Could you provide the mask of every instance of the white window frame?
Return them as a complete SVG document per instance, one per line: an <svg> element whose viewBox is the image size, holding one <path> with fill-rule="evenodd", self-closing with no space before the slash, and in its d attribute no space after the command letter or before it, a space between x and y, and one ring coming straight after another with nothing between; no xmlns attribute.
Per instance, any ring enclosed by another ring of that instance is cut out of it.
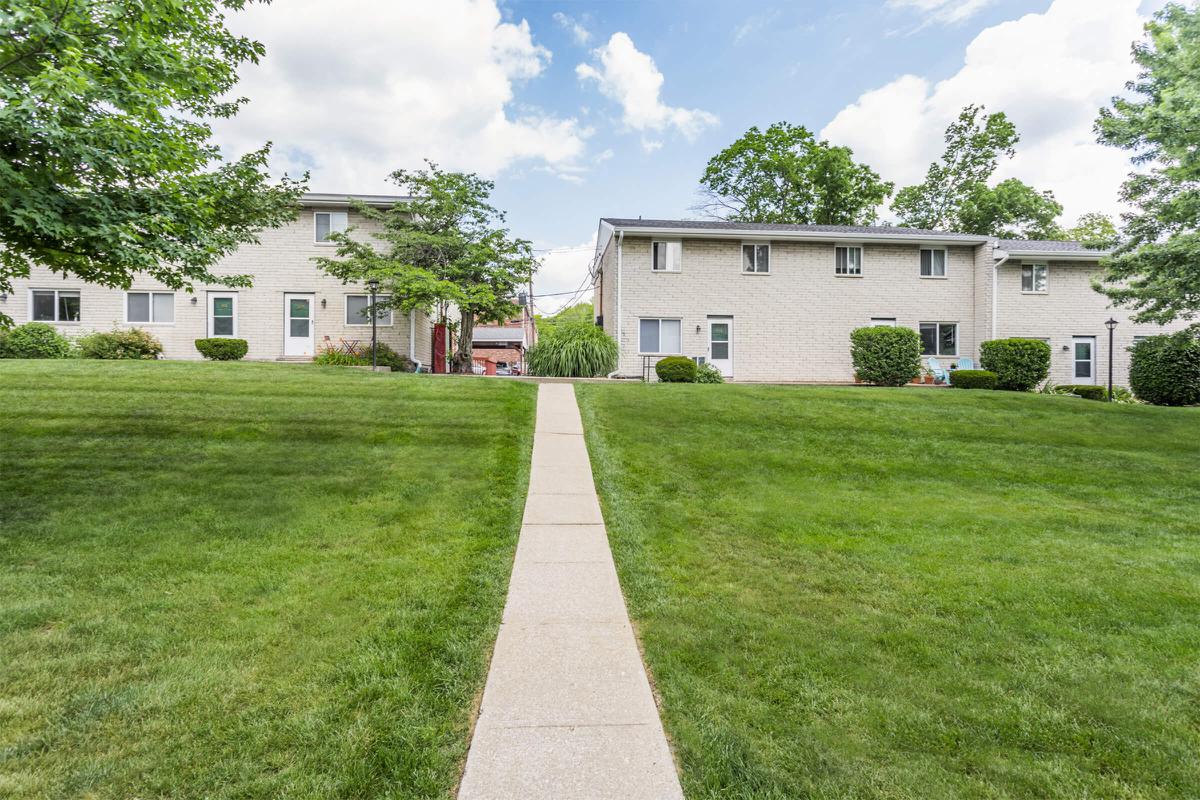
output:
<svg viewBox="0 0 1200 800"><path fill-rule="evenodd" d="M167 292L147 290L143 291L125 291L124 315L123 319L126 324L143 325L174 325L176 311L175 292ZM144 295L148 295L149 301L149 313L150 319L146 321L134 321L129 319L129 295ZM155 295L167 295L171 297L172 311L172 320L168 322L160 322L154 319L154 299Z"/></svg>
<svg viewBox="0 0 1200 800"><path fill-rule="evenodd" d="M771 272L771 263L773 259L771 244L769 241L743 241L739 250L739 260L740 270L743 275L769 275ZM767 270L762 270L758 269L758 252L757 248L764 246L767 248ZM754 270L749 270L745 269L745 247L753 247L754 259Z"/></svg>
<svg viewBox="0 0 1200 800"><path fill-rule="evenodd" d="M682 355L683 349L683 332L682 319L675 317L638 317L638 355ZM659 325L659 342L660 348L662 343L661 327L663 322L677 322L679 325L679 350L675 351L665 351L661 350L653 351L648 351L642 348L642 337L641 326L644 321L656 321Z"/></svg>
<svg viewBox="0 0 1200 800"><path fill-rule="evenodd" d="M347 327L371 327L371 322L369 316L364 322L358 323L349 323L349 316L348 306L350 297L362 297L367 299L369 307L370 293L349 293L344 295L343 310L343 324ZM379 311L376 312L377 316L376 327L392 327L394 324L394 308L386 308L387 320L385 323L379 316ZM380 300L390 299L391 294L376 294L376 305Z"/></svg>
<svg viewBox="0 0 1200 800"><path fill-rule="evenodd" d="M318 238L317 229L317 218L322 215L329 215L329 233L344 232L348 227L348 212L340 211L314 211L312 220L313 222L313 240L314 244L324 246L336 246L336 243L328 240L322 240ZM340 220L342 227L335 227L335 219Z"/></svg>
<svg viewBox="0 0 1200 800"><path fill-rule="evenodd" d="M1049 265L1045 263L1030 263L1021 265L1021 294L1048 294ZM1039 290L1035 288L1037 284L1036 278L1039 268L1043 273L1043 288ZM1025 269L1030 270L1030 289L1025 289Z"/></svg>
<svg viewBox="0 0 1200 800"><path fill-rule="evenodd" d="M682 240L653 240L651 243L651 271L657 273L676 273L681 271L682 251ZM660 246L665 248L667 264L665 268L657 268L655 261L655 252ZM676 256L672 267L671 254L673 248Z"/></svg>
<svg viewBox="0 0 1200 800"><path fill-rule="evenodd" d="M73 325L82 323L82 291L78 289L70 289L30 288L28 295L28 310L27 317L29 321L45 322L51 324L58 324ZM34 320L34 293L48 293L54 294L54 320ZM79 296L79 320L65 320L59 319L60 303L60 293L74 294Z"/></svg>
<svg viewBox="0 0 1200 800"><path fill-rule="evenodd" d="M206 298L206 331L209 338L238 338L239 324L239 311L238 294L234 292L210 292ZM213 300L222 298L232 298L232 311L233 329L231 334L216 334L214 328Z"/></svg>
<svg viewBox="0 0 1200 800"><path fill-rule="evenodd" d="M918 323L918 334L920 335L921 326L932 325L936 326L935 335L936 352L930 353L926 353L922 352L921 357L958 357L959 328L960 323L953 321L936 321L926 320ZM955 329L955 351L952 353L942 351L942 343L941 330L943 326L953 326Z"/></svg>
<svg viewBox="0 0 1200 800"><path fill-rule="evenodd" d="M862 246L854 244L837 244L834 249L835 259L834 257L835 277L861 278L863 275L863 259L864 255ZM850 271L851 266L848 252L853 250L858 252L857 263L857 271ZM842 271L839 262L839 251L847 251L846 271Z"/></svg>
<svg viewBox="0 0 1200 800"><path fill-rule="evenodd" d="M897 319L890 317L872 317L870 320L870 327L880 326L897 327Z"/></svg>
<svg viewBox="0 0 1200 800"><path fill-rule="evenodd" d="M949 264L948 249L944 247L919 247L918 266L919 276L924 279L947 279L949 271ZM943 273L940 275L934 273L935 265L931 254L931 274L927 275L922 272L922 253L925 251L935 252L940 251L943 255Z"/></svg>

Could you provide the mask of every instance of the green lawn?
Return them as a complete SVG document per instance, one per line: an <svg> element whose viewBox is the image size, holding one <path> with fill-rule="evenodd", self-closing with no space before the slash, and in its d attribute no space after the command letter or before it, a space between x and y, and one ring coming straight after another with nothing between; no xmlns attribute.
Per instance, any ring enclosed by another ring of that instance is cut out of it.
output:
<svg viewBox="0 0 1200 800"><path fill-rule="evenodd" d="M495 636L524 501L535 395L533 385L280 365L0 361L0 796L22 798L394 798L451 796L467 748L469 719Z"/></svg>
<svg viewBox="0 0 1200 800"><path fill-rule="evenodd" d="M647 385L579 385L577 389L617 564L691 798L1187 798L1200 793L1200 410L1115 406L1063 397L949 390Z"/></svg>

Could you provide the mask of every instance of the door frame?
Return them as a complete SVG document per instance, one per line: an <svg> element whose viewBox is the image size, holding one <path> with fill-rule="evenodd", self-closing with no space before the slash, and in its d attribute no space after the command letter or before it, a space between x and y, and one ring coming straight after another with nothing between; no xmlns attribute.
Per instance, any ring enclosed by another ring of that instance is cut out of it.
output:
<svg viewBox="0 0 1200 800"><path fill-rule="evenodd" d="M1081 384L1096 385L1097 381L1097 336L1072 336L1071 355L1072 383ZM1086 341L1090 346L1090 377L1084 382L1076 373L1076 366L1081 360L1077 358L1076 349L1077 342Z"/></svg>
<svg viewBox="0 0 1200 800"><path fill-rule="evenodd" d="M283 296L283 353L284 357L293 356L316 356L315 321L315 292L285 292ZM308 353L288 353L288 339L299 339L290 335L291 324L292 318L290 314L290 301L294 298L307 300L309 305L309 334L308 338L309 344Z"/></svg>
<svg viewBox="0 0 1200 800"><path fill-rule="evenodd" d="M238 292L208 291L206 299L206 333L209 338L238 338ZM213 300L227 298L232 300L232 314L233 326L231 334L215 334L214 327Z"/></svg>
<svg viewBox="0 0 1200 800"><path fill-rule="evenodd" d="M712 315L707 318L707 344L706 349L708 362L720 370L720 366L715 364L712 355L712 325L717 324L727 324L728 336L728 358L722 360L728 363L727 370L721 370L723 377L732 377L734 373L734 318L730 316L722 316Z"/></svg>

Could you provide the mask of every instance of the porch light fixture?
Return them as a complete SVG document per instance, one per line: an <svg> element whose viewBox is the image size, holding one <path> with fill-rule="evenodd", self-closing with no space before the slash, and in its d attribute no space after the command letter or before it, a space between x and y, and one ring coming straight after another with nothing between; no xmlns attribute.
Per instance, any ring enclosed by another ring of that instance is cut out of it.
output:
<svg viewBox="0 0 1200 800"><path fill-rule="evenodd" d="M193 295L190 299L190 304L195 305L199 302L197 297Z"/></svg>
<svg viewBox="0 0 1200 800"><path fill-rule="evenodd" d="M376 300L376 296L379 286L379 281L375 277L368 280L367 285L370 291L371 306L372 346L372 367L374 371L377 367L377 312L375 306Z"/></svg>
<svg viewBox="0 0 1200 800"><path fill-rule="evenodd" d="M695 331L698 335L702 330L702 326L699 324L697 324L695 330Z"/></svg>
<svg viewBox="0 0 1200 800"><path fill-rule="evenodd" d="M324 310L327 306L327 302L326 298L322 298L321 301L321 306Z"/></svg>
<svg viewBox="0 0 1200 800"><path fill-rule="evenodd" d="M1108 402L1113 402L1113 370L1114 352L1113 343L1115 327L1120 323L1112 317L1104 323L1109 333L1108 362Z"/></svg>

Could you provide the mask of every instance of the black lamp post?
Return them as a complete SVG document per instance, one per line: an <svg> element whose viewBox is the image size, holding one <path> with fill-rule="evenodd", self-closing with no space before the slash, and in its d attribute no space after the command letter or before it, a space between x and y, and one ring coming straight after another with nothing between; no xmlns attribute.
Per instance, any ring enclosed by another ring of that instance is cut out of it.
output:
<svg viewBox="0 0 1200 800"><path fill-rule="evenodd" d="M1113 367L1114 357L1113 340L1115 327L1118 325L1118 321L1111 317L1105 323L1109 336L1109 343L1108 352L1109 356L1108 363L1108 402L1113 402Z"/></svg>
<svg viewBox="0 0 1200 800"><path fill-rule="evenodd" d="M370 305L372 337L372 366L373 370L377 368L377 315L375 307L376 299L376 295L379 287L379 283L378 279L370 278L367 283L370 293L371 307Z"/></svg>

